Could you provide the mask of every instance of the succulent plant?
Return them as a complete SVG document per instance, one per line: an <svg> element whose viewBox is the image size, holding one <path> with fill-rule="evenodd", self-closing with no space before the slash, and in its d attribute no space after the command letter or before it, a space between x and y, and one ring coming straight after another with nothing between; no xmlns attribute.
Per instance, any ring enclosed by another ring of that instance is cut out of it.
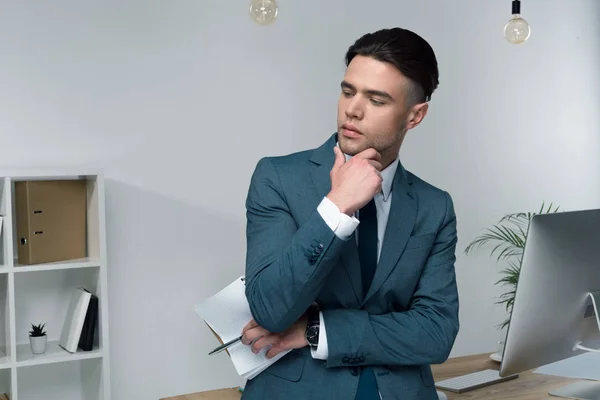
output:
<svg viewBox="0 0 600 400"><path fill-rule="evenodd" d="M45 333L44 328L45 324L41 324L37 325L32 324L31 326L32 328L29 332L30 336L35 337L39 337L44 336L46 335L46 331Z"/></svg>

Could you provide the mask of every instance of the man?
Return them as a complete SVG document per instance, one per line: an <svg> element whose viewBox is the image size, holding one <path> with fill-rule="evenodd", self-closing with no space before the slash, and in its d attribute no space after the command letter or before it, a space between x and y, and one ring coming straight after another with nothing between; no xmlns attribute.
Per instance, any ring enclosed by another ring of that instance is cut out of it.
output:
<svg viewBox="0 0 600 400"><path fill-rule="evenodd" d="M437 399L430 364L445 362L458 332L458 298L455 277L456 220L451 197L405 170L399 161L399 151L407 131L418 126L427 113L429 100L438 83L438 69L435 55L428 43L413 32L394 27L360 37L346 53L347 69L342 83L338 109L338 131L318 148L280 157L271 157L260 159L252 178L246 203L247 220L246 293L254 319L243 330L243 342L256 352L266 349L268 358L287 350L292 350L247 384L243 399L420 399Z"/></svg>

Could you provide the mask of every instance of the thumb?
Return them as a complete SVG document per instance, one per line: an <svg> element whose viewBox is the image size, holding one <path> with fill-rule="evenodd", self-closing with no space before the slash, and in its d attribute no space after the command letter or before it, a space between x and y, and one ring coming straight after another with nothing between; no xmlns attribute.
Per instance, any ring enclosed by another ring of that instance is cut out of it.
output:
<svg viewBox="0 0 600 400"><path fill-rule="evenodd" d="M344 163L345 165L345 157L343 153L339 147L335 145L334 149L335 159L334 164L332 169L335 170L339 169Z"/></svg>

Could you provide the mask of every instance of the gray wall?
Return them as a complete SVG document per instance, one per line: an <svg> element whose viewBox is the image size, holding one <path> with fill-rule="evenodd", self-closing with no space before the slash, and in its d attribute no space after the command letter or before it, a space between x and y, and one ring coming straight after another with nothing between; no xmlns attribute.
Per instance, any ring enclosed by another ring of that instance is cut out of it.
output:
<svg viewBox="0 0 600 400"><path fill-rule="evenodd" d="M78 1L59 0L51 2L18 1L0 2L0 166L84 166L105 168L107 178L111 360L114 399L149 399L242 383L224 353L209 358L206 353L216 342L191 307L243 273L245 242L244 202L249 178L258 158L317 146L335 130L336 103L344 70L343 52L360 34L383 27L402 26L420 32L438 52L442 80L423 125L410 132L400 154L407 169L453 194L458 218L460 240L456 267L461 298L461 330L453 352L454 356L494 350L501 335L495 327L504 317L504 311L494 303L502 290L494 285L500 268L483 252L465 258L461 251L475 235L508 212L537 210L542 201L554 202L569 210L600 207L600 3L596 0L531 0L523 2L523 13L533 27L531 41L521 47L506 43L502 30L510 15L510 1L386 1L330 0L318 2L280 0L280 19L267 29L253 24L247 14L247 1Z"/></svg>

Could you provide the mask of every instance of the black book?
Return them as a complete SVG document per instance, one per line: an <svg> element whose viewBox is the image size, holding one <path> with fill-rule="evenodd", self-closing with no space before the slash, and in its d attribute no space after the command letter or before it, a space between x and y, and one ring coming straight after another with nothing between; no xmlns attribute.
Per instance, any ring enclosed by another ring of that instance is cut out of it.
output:
<svg viewBox="0 0 600 400"><path fill-rule="evenodd" d="M95 333L97 325L98 315L98 299L96 295L92 295L90 299L81 333L80 338L78 344L78 348L84 351L91 351L93 347Z"/></svg>

